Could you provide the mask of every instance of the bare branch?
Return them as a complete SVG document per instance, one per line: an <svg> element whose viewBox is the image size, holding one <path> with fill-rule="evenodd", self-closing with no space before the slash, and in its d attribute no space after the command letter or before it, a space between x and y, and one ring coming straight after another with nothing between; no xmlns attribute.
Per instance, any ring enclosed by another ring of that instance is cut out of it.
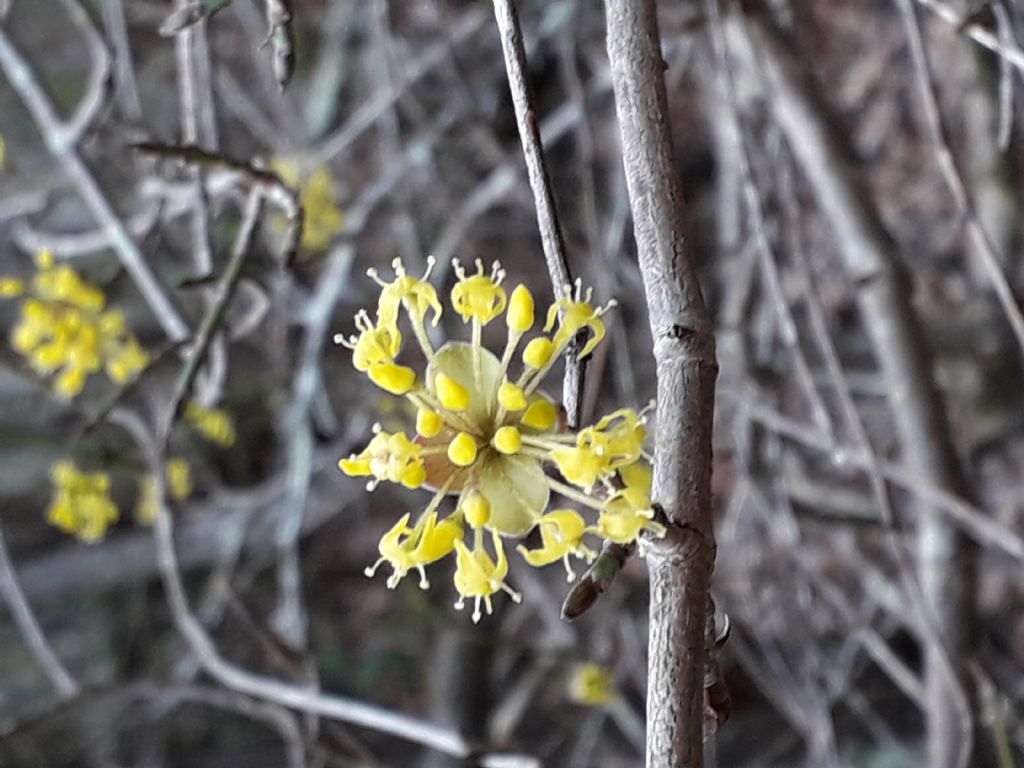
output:
<svg viewBox="0 0 1024 768"><path fill-rule="evenodd" d="M49 98L25 61L14 47L4 32L0 28L0 67L29 110L51 154L59 161L97 222L106 232L121 262L171 341L181 341L189 335L188 327L162 286L147 264L144 257L79 155L76 148L81 132L89 121L81 112L73 122L61 123ZM99 100L88 94L81 103L99 104Z"/></svg>
<svg viewBox="0 0 1024 768"><path fill-rule="evenodd" d="M647 768L701 766L703 759L703 686L707 598L714 557L710 487L714 384L717 373L714 340L692 257L684 241L681 188L675 164L669 125L662 56L654 0L606 0L607 42L639 263L646 293L657 371L659 411L655 436L655 457L652 499L670 525L664 540L646 542L651 587L647 712Z"/></svg>
<svg viewBox="0 0 1024 768"><path fill-rule="evenodd" d="M560 298L564 290L572 284L563 235L544 154L538 118L533 102L532 90L529 81L525 47L514 0L494 0L494 9L501 40L507 77L511 93L530 184L534 196L537 219L545 258L555 298ZM584 365L576 356L581 344L577 338L566 354L566 368L563 389L563 400L569 427L574 429L579 425L582 396Z"/></svg>
<svg viewBox="0 0 1024 768"><path fill-rule="evenodd" d="M2 530L0 530L0 591L29 650L58 693L63 698L73 698L81 689L55 654L40 626L20 586L8 553Z"/></svg>

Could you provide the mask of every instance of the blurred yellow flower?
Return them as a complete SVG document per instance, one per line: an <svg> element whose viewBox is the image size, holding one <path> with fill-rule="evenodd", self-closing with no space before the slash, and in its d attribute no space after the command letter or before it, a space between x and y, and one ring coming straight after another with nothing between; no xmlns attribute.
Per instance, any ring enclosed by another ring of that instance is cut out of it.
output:
<svg viewBox="0 0 1024 768"><path fill-rule="evenodd" d="M236 439L236 432L234 422L231 416L227 411L220 409L208 409L204 408L194 401L190 401L186 406L184 414L185 421L202 436L208 440L223 447L229 447L233 445Z"/></svg>
<svg viewBox="0 0 1024 768"><path fill-rule="evenodd" d="M270 165L287 186L298 187L300 200L304 212L302 237L300 247L309 251L322 251L327 249L335 235L344 227L344 213L337 203L331 174L328 166L320 166L308 174L303 174L295 163L284 159L277 159Z"/></svg>
<svg viewBox="0 0 1024 768"><path fill-rule="evenodd" d="M585 706L600 706L608 704L615 700L616 694L614 679L610 669L593 662L583 662L575 665L570 674L568 688L568 693L570 700L577 704Z"/></svg>
<svg viewBox="0 0 1024 768"><path fill-rule="evenodd" d="M54 488L54 497L47 511L47 520L53 525L87 543L93 543L103 538L109 526L118 520L120 512L110 496L110 478L106 472L88 473L82 472L70 461L62 460L54 464L49 471Z"/></svg>
<svg viewBox="0 0 1024 768"><path fill-rule="evenodd" d="M28 284L16 278L0 276L0 298L23 297L20 318L11 333L11 345L20 354L27 358L30 366L40 375L53 376L54 391L63 399L71 399L82 391L89 376L102 370L117 384L129 383L149 363L149 357L128 328L120 309L105 309L106 298L100 289L86 281L69 265L56 263L52 255L44 250L35 257L37 272Z"/></svg>
<svg viewBox="0 0 1024 768"><path fill-rule="evenodd" d="M182 501L192 494L193 490L190 465L186 459L178 457L168 459L165 469L165 478L167 485L167 493L174 501ZM157 507L156 487L151 476L145 475L140 479L138 497L135 513L136 522L142 525L150 525L156 517Z"/></svg>

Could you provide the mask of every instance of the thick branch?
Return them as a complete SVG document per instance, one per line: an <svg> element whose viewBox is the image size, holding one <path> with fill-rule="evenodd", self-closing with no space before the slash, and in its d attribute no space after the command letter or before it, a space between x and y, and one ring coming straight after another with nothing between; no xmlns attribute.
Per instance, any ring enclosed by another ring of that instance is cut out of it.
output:
<svg viewBox="0 0 1024 768"><path fill-rule="evenodd" d="M710 492L713 401L717 370L711 326L698 283L695 264L684 246L681 187L674 161L654 0L606 0L608 51L622 140L624 164L640 267L643 276L657 367L659 413L656 433L653 499L670 523L668 536L647 546L651 585L648 694L647 766L653 768L702 765L703 673L707 597L714 556Z"/></svg>

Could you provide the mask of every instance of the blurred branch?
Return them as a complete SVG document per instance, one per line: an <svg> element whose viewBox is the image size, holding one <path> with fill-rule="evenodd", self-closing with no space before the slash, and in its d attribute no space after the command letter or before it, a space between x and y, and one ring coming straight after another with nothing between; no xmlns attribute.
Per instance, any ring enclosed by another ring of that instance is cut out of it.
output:
<svg viewBox="0 0 1024 768"><path fill-rule="evenodd" d="M111 244L123 265L169 338L179 342L188 336L188 327L141 253L78 153L77 146L83 132L101 103L102 80L94 80L90 90L82 99L80 107L71 121L61 122L53 105L27 63L13 46L0 27L0 68L28 108L50 152L60 163L98 223L108 234ZM105 73L109 65L104 57L101 63ZM90 104L88 112L81 108Z"/></svg>
<svg viewBox="0 0 1024 768"><path fill-rule="evenodd" d="M836 233L844 265L856 285L858 303L886 382L894 421L908 466L928 483L967 500L974 496L954 447L942 397L934 381L932 359L921 322L914 313L910 277L860 171L848 134L842 131L812 76L794 54L793 43L771 22L767 9L750 15L746 29L757 50L758 65L768 83L773 114ZM909 596L919 613L919 636L927 652L929 763L937 768L966 764L972 745L970 708L956 664L971 655L974 602L974 545L928 504L919 505L917 561L918 586L909 572L904 574ZM918 605L918 588L924 604Z"/></svg>
<svg viewBox="0 0 1024 768"><path fill-rule="evenodd" d="M217 285L209 307L196 335L190 346L188 354L177 378L166 412L165 420L160 427L160 440L164 445L169 438L175 422L185 404L197 374L216 332L224 319L227 308L237 287L244 261L249 252L250 245L262 209L263 193L261 187L253 187L250 191L242 216L242 221L234 242L229 260Z"/></svg>
<svg viewBox="0 0 1024 768"><path fill-rule="evenodd" d="M688 244L684 244L683 201L670 130L655 0L605 0L608 49L640 270L643 277L657 369L658 411L652 499L670 526L664 539L645 541L650 580L647 718L647 768L703 765L703 682L708 600L715 549L711 515L711 441L717 368L713 333Z"/></svg>
<svg viewBox="0 0 1024 768"><path fill-rule="evenodd" d="M982 226L949 144L948 132L939 108L933 76L924 45L913 0L897 0L908 40L911 57L927 125L940 169L959 212L964 220L973 249L987 273L1007 319L1017 339L1018 344L1024 353L1024 316L1002 267L1004 260L996 252L996 247L988 232Z"/></svg>
<svg viewBox="0 0 1024 768"><path fill-rule="evenodd" d="M928 9L959 32L967 36L978 44L996 54L1024 73L1024 50L1011 38L1003 39L996 33L967 17L962 16L948 4L939 0L915 0L920 4Z"/></svg>
<svg viewBox="0 0 1024 768"><path fill-rule="evenodd" d="M53 651L34 614L20 586L9 555L2 530L0 530L0 592L27 647L61 698L68 699L75 697L79 692L79 687Z"/></svg>
<svg viewBox="0 0 1024 768"><path fill-rule="evenodd" d="M461 45L476 34L483 26L486 20L486 12L472 7L452 27L446 39L430 46L416 59L406 64L403 76L392 89L378 93L358 107L341 126L327 137L312 151L310 160L313 165L318 165L326 162L345 149L381 117L402 95L405 91L415 85L424 77L446 61L453 47Z"/></svg>
<svg viewBox="0 0 1024 768"><path fill-rule="evenodd" d="M514 0L494 0L495 15L500 35L506 71L529 180L534 197L537 221L554 297L557 301L566 289L572 286L564 239L544 154L541 135L529 80L525 46ZM568 427L573 430L579 426L584 367L577 355L581 345L578 337L566 352L566 367L563 388L563 404L567 413Z"/></svg>
<svg viewBox="0 0 1024 768"><path fill-rule="evenodd" d="M326 694L251 672L223 658L212 639L190 608L179 567L174 539L174 523L166 505L166 491L163 474L164 460L162 443L153 439L146 424L132 413L120 408L111 414L111 421L124 427L136 442L145 459L155 491L156 509L153 531L157 552L157 562L175 626L207 673L228 689L310 714L339 720L404 739L459 757L473 757L485 766L519 766L525 768L538 765L532 758L514 755L478 753L458 734L442 727L350 698Z"/></svg>

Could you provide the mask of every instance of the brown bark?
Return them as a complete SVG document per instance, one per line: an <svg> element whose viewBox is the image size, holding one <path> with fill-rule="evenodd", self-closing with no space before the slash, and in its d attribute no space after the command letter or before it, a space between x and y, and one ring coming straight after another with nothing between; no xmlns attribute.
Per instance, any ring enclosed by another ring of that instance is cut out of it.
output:
<svg viewBox="0 0 1024 768"><path fill-rule="evenodd" d="M681 190L670 133L655 0L606 0L608 49L639 263L643 277L657 368L658 425L655 432L654 505L668 519L669 534L645 546L651 586L647 719L648 724L646 765L652 768L702 765L704 652L708 594L715 552L711 513L711 437L717 368L711 324L699 286L695 264L684 242Z"/></svg>

